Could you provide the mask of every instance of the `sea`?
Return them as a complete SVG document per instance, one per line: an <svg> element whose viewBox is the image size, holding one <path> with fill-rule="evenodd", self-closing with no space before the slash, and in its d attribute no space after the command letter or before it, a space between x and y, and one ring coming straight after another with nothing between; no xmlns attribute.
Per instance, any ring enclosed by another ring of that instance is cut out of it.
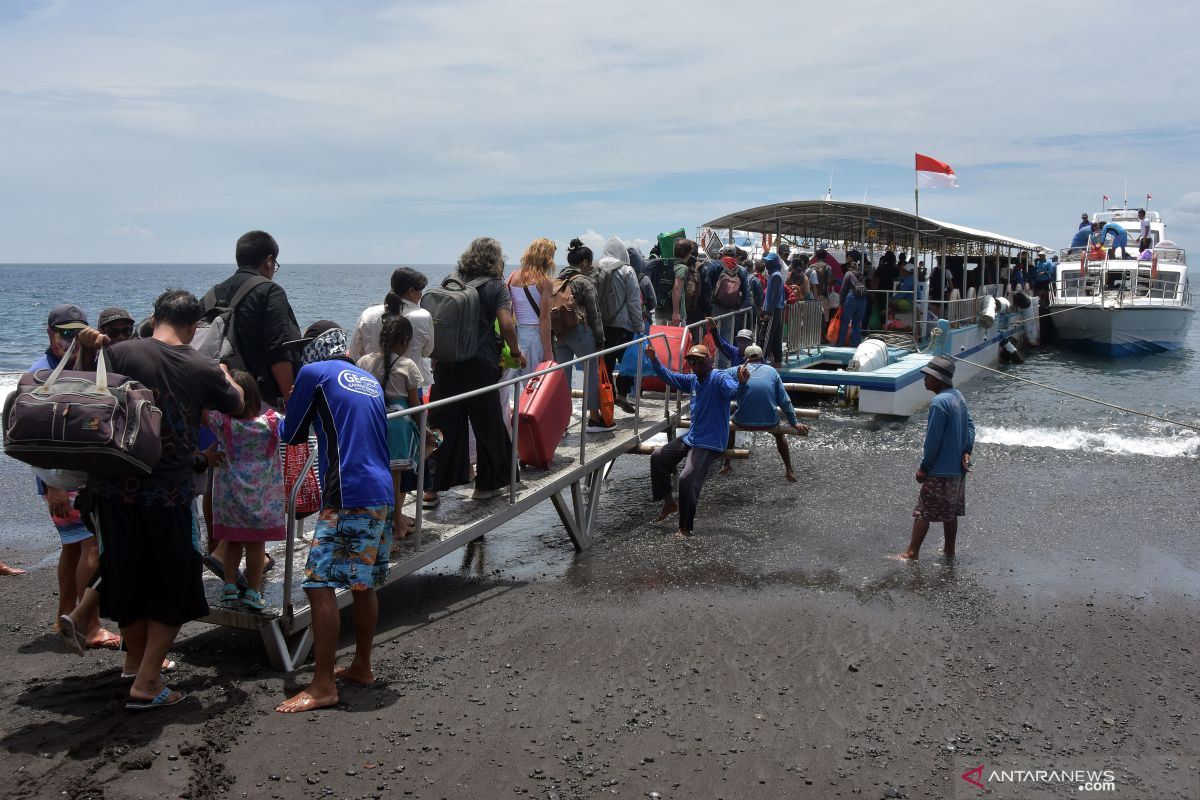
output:
<svg viewBox="0 0 1200 800"><path fill-rule="evenodd" d="M1194 475L1200 455L1200 435L1195 431L1071 398L1008 376L1017 376L1165 418L1200 426L1200 326L1193 326L1185 347L1173 352L1119 360L1102 359L1049 346L1030 351L1024 364L999 367L1005 375L981 374L961 387L976 422L978 442L1002 449L1016 466L1058 459L1067 468L1088 463L1089 456L1128 457L1140 464L1144 458L1171 460L1181 476ZM76 302L93 320L102 308L119 305L139 319L150 314L154 298L167 288L186 288L199 296L232 273L232 266L219 264L0 264L5 311L0 337L0 396L10 393L22 371L41 355L46 345L46 314L56 303ZM285 264L275 279L285 287L301 328L318 319L331 319L351 329L365 307L383 302L393 265ZM918 451L924 432L924 414L905 419L861 415L827 400L821 402L822 418L804 444L812 458L831 464L850 464L878 452ZM27 467L7 457L0 457L0 559L38 568L53 566L58 544ZM435 284L451 271L451 265L415 265ZM519 559L537 561L538 553L525 550ZM553 525L553 512L546 513L544 524Z"/></svg>

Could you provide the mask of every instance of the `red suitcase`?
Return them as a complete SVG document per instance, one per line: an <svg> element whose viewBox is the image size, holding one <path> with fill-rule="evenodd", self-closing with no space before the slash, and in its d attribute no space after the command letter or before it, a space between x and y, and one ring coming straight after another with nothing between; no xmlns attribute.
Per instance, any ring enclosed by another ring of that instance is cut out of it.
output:
<svg viewBox="0 0 1200 800"><path fill-rule="evenodd" d="M691 332L686 330L682 327L666 325L653 325L650 330L651 337L661 333L667 334L665 340L661 337L653 338L651 342L660 363L669 370L679 372L685 371L680 352L686 354L686 349L691 347ZM665 384L654 374L643 376L642 389L648 391L662 392L666 390ZM686 335L687 344L683 344Z"/></svg>
<svg viewBox="0 0 1200 800"><path fill-rule="evenodd" d="M529 380L521 394L519 406L518 443L518 457L522 464L548 468L571 420L572 410L569 376L564 369ZM538 371L554 366L556 362L546 361L537 366Z"/></svg>

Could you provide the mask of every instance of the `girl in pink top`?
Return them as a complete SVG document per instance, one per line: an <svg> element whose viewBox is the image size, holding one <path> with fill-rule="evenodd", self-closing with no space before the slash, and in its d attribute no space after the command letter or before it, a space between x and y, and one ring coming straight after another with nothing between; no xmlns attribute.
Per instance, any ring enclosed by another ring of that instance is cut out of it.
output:
<svg viewBox="0 0 1200 800"><path fill-rule="evenodd" d="M224 464L213 471L213 538L224 542L222 561L226 580L237 575L243 552L247 561L245 573L247 588L240 597L236 583L225 583L221 602L229 604L241 604L253 611L260 611L265 607L261 592L266 558L265 542L285 540L284 480L279 455L279 427L283 418L269 407L261 414L263 407L255 378L246 372L234 371L232 377L242 389L245 399L244 412L237 417L213 411L206 412L206 422L227 454Z"/></svg>

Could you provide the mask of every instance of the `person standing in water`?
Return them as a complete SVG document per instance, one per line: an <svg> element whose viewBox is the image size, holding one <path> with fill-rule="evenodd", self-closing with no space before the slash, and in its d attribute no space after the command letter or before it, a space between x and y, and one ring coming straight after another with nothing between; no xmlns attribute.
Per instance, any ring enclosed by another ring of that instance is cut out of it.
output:
<svg viewBox="0 0 1200 800"><path fill-rule="evenodd" d="M921 487L917 504L913 511L913 523L910 543L907 549L894 558L909 561L916 560L931 523L942 522L944 530L944 556L954 558L958 517L965 515L965 477L970 467L975 435L975 427L962 394L953 388L954 362L946 356L935 356L922 370L925 388L935 394L929 410L927 429L921 463L914 477Z"/></svg>

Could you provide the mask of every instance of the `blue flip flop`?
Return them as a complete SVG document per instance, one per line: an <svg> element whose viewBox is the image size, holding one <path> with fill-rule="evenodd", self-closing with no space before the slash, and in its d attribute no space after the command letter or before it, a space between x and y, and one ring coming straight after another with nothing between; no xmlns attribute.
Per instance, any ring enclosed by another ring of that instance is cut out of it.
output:
<svg viewBox="0 0 1200 800"><path fill-rule="evenodd" d="M165 687L156 697L149 701L130 700L125 705L125 709L133 711L139 711L150 710L163 707L172 706L186 699L187 695L179 691L177 699L167 702L173 690L169 687Z"/></svg>

